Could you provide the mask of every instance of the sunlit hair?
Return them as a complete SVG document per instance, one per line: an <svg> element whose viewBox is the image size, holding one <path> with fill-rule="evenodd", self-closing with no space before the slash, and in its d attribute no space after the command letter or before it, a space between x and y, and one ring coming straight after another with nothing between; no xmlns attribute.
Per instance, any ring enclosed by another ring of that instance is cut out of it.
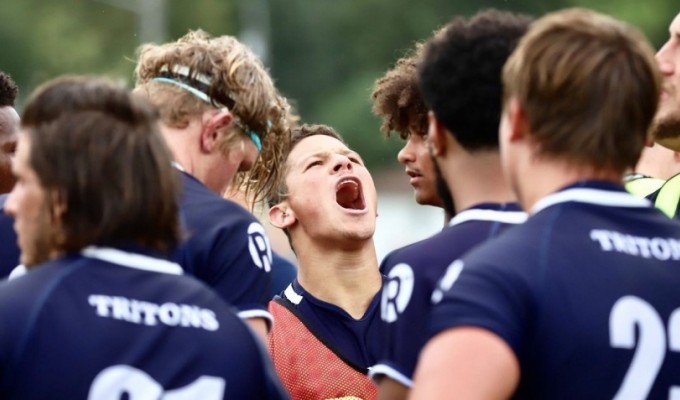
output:
<svg viewBox="0 0 680 400"><path fill-rule="evenodd" d="M503 73L504 105L512 98L517 99L527 117L530 133L542 154L567 160L576 164L600 168L607 168L622 172L635 166L642 150L650 124L654 116L661 91L661 77L654 58L654 51L642 33L632 26L604 15L584 9L569 9L549 14L534 23L506 64Z"/></svg>
<svg viewBox="0 0 680 400"><path fill-rule="evenodd" d="M46 194L47 209L54 213L53 218L57 223L53 246L58 252L77 251L89 245L122 245L134 243L155 250L167 252L176 246L180 238L179 213L178 209L179 185L178 173L171 166L171 155L157 128L157 111L143 99L131 95L127 89L99 78L75 77L62 77L49 82L38 88L27 102L22 117L22 128L30 144L29 164L36 174Z"/></svg>
<svg viewBox="0 0 680 400"><path fill-rule="evenodd" d="M250 171L244 174L237 174L232 186L244 189L257 201L267 197L273 189L280 173L280 166L283 161L283 150L288 144L290 133L290 123L295 120L291 115L287 100L278 93L271 78L261 62L251 50L231 36L213 37L201 30L190 32L175 42L160 45L146 44L139 48L139 60L135 71L136 83L135 92L144 95L160 110L162 122L179 129L186 127L190 120L212 107L226 106L238 121L230 125L230 133L220 145L221 149L226 152L231 150L244 131L251 131L258 135L262 142L262 149L257 160ZM162 77L178 80L205 93L213 104L203 101L189 91L157 79ZM179 69L187 69L186 74L176 74Z"/></svg>
<svg viewBox="0 0 680 400"><path fill-rule="evenodd" d="M521 37L527 30L531 20L529 16L490 9L481 11L470 17L455 17L426 43L422 61L419 66L419 85L425 102L437 118L467 151L494 150L498 148L498 127L500 122L502 89L501 72L504 64Z"/></svg>
<svg viewBox="0 0 680 400"><path fill-rule="evenodd" d="M16 98L18 95L19 91L18 87L10 75L4 72L0 71L0 107L9 106L14 107Z"/></svg>
<svg viewBox="0 0 680 400"><path fill-rule="evenodd" d="M387 138L393 132L397 132L402 139L408 139L412 130L421 135L426 135L428 127L427 115L428 111L418 87L417 67L422 53L422 44L417 44L415 49L405 56L399 59L393 68L375 82L372 94L373 103L372 112L383 120L380 129Z"/></svg>

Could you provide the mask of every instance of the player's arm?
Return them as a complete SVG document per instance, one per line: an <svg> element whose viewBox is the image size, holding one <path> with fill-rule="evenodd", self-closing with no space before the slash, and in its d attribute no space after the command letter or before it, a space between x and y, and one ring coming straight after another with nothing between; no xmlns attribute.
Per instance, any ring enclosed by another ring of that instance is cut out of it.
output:
<svg viewBox="0 0 680 400"><path fill-rule="evenodd" d="M519 382L520 371L518 361L514 353L507 343L494 333L485 329L474 327L458 327L443 331L429 341L421 354L416 371L410 400L459 399L506 399L512 396Z"/></svg>
<svg viewBox="0 0 680 400"><path fill-rule="evenodd" d="M382 377L378 383L378 400L406 400L409 393L409 388L397 381L389 377Z"/></svg>
<svg viewBox="0 0 680 400"><path fill-rule="evenodd" d="M248 324L255 334L255 336L260 339L262 344L268 344L268 321L264 318L255 318L248 318L243 320Z"/></svg>

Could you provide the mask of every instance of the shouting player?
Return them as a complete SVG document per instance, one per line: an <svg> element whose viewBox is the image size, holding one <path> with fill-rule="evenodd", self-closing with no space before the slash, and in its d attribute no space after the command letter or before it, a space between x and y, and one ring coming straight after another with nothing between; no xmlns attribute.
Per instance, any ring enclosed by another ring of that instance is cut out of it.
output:
<svg viewBox="0 0 680 400"><path fill-rule="evenodd" d="M376 362L378 344L382 340L379 317L379 293L382 283L373 241L377 212L376 192L372 178L359 155L350 149L333 129L324 125L303 125L294 129L282 183L278 192L270 201L269 219L273 225L284 230L298 259L298 276L282 294L270 303L270 310L276 321L269 338L270 351L277 371L293 399L359 398L366 400L375 399L376 389L367 375L368 368Z"/></svg>

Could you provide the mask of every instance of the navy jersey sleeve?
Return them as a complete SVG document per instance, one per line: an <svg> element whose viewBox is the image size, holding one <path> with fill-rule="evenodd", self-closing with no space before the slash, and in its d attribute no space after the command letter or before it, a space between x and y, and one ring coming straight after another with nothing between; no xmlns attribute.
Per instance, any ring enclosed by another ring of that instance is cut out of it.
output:
<svg viewBox="0 0 680 400"><path fill-rule="evenodd" d="M222 298L239 310L239 315L244 318L262 317L269 318L269 314L266 307L271 283L271 262L272 258L270 245L263 226L252 217L245 214L236 218L232 218L227 222L220 224L209 231L200 233L190 240L195 245L206 250L203 254L192 254L193 257L205 257L200 260L193 260L196 266L195 274L198 278L206 283L220 294Z"/></svg>
<svg viewBox="0 0 680 400"><path fill-rule="evenodd" d="M503 254L498 260L513 260L512 263L521 262L521 257L515 259L513 254L505 254L501 246L496 246L492 243L480 247L468 256L451 264L440 282L439 287L433 295L434 304L429 321L431 337L448 328L464 326L472 326L487 329L502 338L513 350L518 357L522 352L526 339L524 333L534 304L527 280L507 263L493 262L484 257L484 253Z"/></svg>
<svg viewBox="0 0 680 400"><path fill-rule="evenodd" d="M177 260L184 269L212 288L228 303L237 308L242 318L262 317L271 319L266 307L269 299L271 276L272 253L268 238L263 227L251 213L236 203L225 199L210 190L189 174L183 173L184 191L181 203L181 218L187 237L178 252Z"/></svg>
<svg viewBox="0 0 680 400"><path fill-rule="evenodd" d="M393 252L384 259L382 266L387 276L384 284L381 301L381 319L386 328L378 362L370 371L371 377L376 380L382 377L388 377L407 387L411 387L414 370L420 350L424 343L426 336L426 313L422 312L429 307L432 285L427 276L414 276L423 273L423 269L413 265L402 255L397 252Z"/></svg>
<svg viewBox="0 0 680 400"><path fill-rule="evenodd" d="M432 307L432 298L439 281L453 262L471 249L491 238L512 225L504 221L515 220L517 212L498 210L502 205L489 205L469 209L459 214L459 222L446 228L441 232L429 238L390 253L384 260L381 266L385 271L387 278L382 295L382 320L385 325L385 339L381 347L381 357L378 364L372 369L371 374L376 379L384 375L408 387L412 386L412 379L419 354L429 337L427 326L428 316Z"/></svg>

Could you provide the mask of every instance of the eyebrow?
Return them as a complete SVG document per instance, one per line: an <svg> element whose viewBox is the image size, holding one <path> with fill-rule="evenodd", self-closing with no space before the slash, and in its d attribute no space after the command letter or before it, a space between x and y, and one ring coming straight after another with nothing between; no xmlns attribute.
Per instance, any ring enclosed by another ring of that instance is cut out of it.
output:
<svg viewBox="0 0 680 400"><path fill-rule="evenodd" d="M306 157L299 161L296 165L304 166L310 159L317 158L328 158L332 153L348 156L355 156L363 162L363 160L360 155L356 152L350 149L341 149L339 150L326 150L317 152L310 155Z"/></svg>

